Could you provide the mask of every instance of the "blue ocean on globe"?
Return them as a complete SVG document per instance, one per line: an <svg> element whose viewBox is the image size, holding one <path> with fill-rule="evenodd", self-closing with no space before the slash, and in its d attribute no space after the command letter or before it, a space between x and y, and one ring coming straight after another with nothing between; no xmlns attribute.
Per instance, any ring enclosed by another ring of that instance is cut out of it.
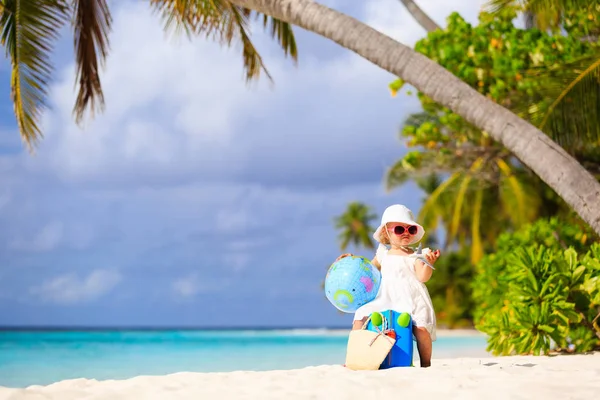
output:
<svg viewBox="0 0 600 400"><path fill-rule="evenodd" d="M358 308L374 299L378 292L381 280L381 273L367 258L360 256L347 256L332 264L328 271L325 280L325 293L328 300L339 310L343 312L350 313L355 312Z"/></svg>

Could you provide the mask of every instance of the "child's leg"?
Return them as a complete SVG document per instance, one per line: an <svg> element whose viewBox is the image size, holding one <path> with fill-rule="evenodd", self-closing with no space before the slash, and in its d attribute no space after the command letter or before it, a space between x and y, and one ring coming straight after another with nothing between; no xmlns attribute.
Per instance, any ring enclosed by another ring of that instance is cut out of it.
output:
<svg viewBox="0 0 600 400"><path fill-rule="evenodd" d="M363 325L366 321L368 317L364 317L363 319L353 321L352 330L360 330L363 326Z"/></svg>
<svg viewBox="0 0 600 400"><path fill-rule="evenodd" d="M421 367L430 367L431 363L432 349L432 342L430 333L423 327L413 326L413 334L415 335L417 342L417 347L419 354L420 359Z"/></svg>

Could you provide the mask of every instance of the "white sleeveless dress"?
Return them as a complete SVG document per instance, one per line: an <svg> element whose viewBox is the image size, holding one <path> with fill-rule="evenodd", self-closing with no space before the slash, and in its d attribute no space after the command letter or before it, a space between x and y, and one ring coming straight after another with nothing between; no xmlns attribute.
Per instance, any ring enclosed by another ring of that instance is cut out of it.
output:
<svg viewBox="0 0 600 400"><path fill-rule="evenodd" d="M354 315L354 320L360 320L374 312L378 311L393 310L397 312L409 312L413 320L413 325L426 328L431 335L432 341L436 341L436 318L431 299L425 284L417 279L415 271L416 258L400 255L390 254L385 246L380 245L376 253L376 257L380 264L382 276L380 287L375 299L359 308Z"/></svg>

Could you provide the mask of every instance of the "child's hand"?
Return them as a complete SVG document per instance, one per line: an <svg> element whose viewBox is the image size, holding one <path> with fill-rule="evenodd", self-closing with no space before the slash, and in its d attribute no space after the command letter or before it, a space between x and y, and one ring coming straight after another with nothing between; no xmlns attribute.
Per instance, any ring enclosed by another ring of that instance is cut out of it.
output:
<svg viewBox="0 0 600 400"><path fill-rule="evenodd" d="M440 255L440 251L438 248L438 250L426 252L424 255L425 259L431 264L433 265L436 262Z"/></svg>
<svg viewBox="0 0 600 400"><path fill-rule="evenodd" d="M343 258L350 256L352 256L352 254L350 253L346 253L341 255L333 262L336 262L342 259Z"/></svg>

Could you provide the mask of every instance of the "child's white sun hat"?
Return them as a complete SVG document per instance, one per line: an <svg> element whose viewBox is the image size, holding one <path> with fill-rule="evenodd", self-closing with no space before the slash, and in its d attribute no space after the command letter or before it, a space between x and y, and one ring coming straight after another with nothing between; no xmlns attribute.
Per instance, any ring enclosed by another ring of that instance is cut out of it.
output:
<svg viewBox="0 0 600 400"><path fill-rule="evenodd" d="M382 216L381 223L373 235L374 239L379 242L379 237L381 232L385 227L387 223L393 222L416 226L418 230L416 235L412 236L410 244L413 244L419 242L425 234L424 228L414 220L414 217L411 211L405 205L398 204L387 207Z"/></svg>

